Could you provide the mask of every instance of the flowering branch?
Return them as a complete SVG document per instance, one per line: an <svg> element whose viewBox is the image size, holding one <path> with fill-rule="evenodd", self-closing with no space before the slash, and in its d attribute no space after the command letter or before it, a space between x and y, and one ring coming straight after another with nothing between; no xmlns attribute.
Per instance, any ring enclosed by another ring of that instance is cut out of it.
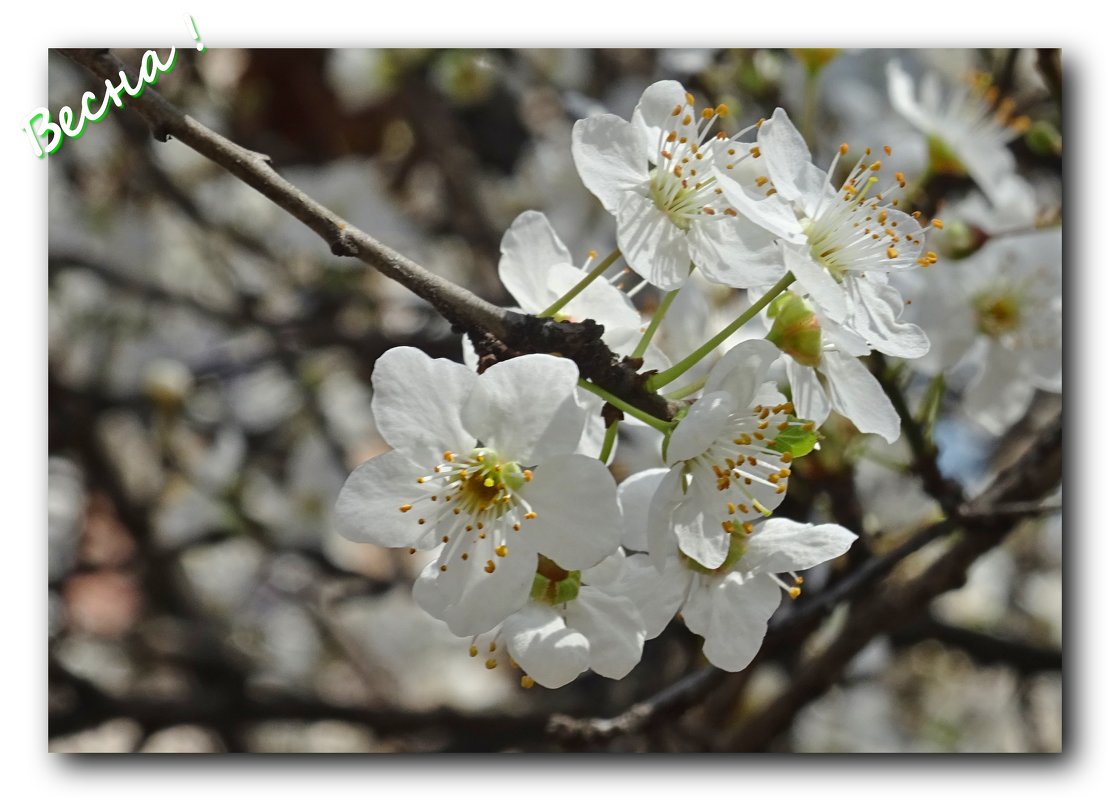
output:
<svg viewBox="0 0 1110 801"><path fill-rule="evenodd" d="M910 620L934 598L963 584L968 567L980 556L1000 543L1022 519L1052 509L1041 504L1025 504L1023 499L1043 497L1060 481L1062 466L1062 419L1058 416L1032 438L1020 461L999 475L991 486L954 516L926 527L895 549L873 558L843 581L838 582L793 612L771 622L765 654L773 649L774 641L783 642L843 601L861 596L870 587L878 590L863 598L836 641L804 664L785 691L750 719L729 744L730 750L747 751L766 749L771 739L786 728L798 710L822 694L838 678L843 667L874 637L894 631L901 621ZM712 666L685 676L663 690L611 718L579 719L555 714L547 725L549 734L565 741L595 743L643 730L666 714L679 714L695 705L731 674ZM960 537L920 575L908 582L881 582L905 559L939 537L962 528L973 529L975 535Z"/></svg>

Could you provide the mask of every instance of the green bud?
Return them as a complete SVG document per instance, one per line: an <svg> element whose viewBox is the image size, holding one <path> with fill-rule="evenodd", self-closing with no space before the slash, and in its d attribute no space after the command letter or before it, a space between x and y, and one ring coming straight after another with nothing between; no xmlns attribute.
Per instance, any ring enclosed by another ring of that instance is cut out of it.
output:
<svg viewBox="0 0 1110 801"><path fill-rule="evenodd" d="M785 292L770 305L769 314L774 320L771 331L766 338L801 365L812 367L817 366L821 360L821 329L816 315L804 300L794 292Z"/></svg>

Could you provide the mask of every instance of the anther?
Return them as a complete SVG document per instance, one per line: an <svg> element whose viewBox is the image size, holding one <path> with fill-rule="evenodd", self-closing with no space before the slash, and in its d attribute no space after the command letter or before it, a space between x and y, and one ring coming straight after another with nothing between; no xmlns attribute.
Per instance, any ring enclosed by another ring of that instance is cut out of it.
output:
<svg viewBox="0 0 1110 801"><path fill-rule="evenodd" d="M531 677L527 675L522 675L520 681L521 687L525 689L529 689L533 687L535 683Z"/></svg>
<svg viewBox="0 0 1110 801"><path fill-rule="evenodd" d="M496 566L493 560L488 560L484 568L484 571L489 574L492 574L496 570Z"/></svg>
<svg viewBox="0 0 1110 801"><path fill-rule="evenodd" d="M719 116L723 117L729 115L729 107L723 103L718 105L714 111Z"/></svg>
<svg viewBox="0 0 1110 801"><path fill-rule="evenodd" d="M498 663L495 658L488 658L485 663L485 667L490 670L495 669Z"/></svg>
<svg viewBox="0 0 1110 801"><path fill-rule="evenodd" d="M931 225L938 230L943 229L944 225L943 221L939 219L934 219L931 221Z"/></svg>
<svg viewBox="0 0 1110 801"><path fill-rule="evenodd" d="M496 555L503 558L507 556L508 552L507 545L501 544L495 548Z"/></svg>
<svg viewBox="0 0 1110 801"><path fill-rule="evenodd" d="M477 645L471 644L469 648L469 655L472 657L476 657L478 654L478 650Z"/></svg>
<svg viewBox="0 0 1110 801"><path fill-rule="evenodd" d="M409 511L413 508L411 504L404 504L399 507L399 512L405 513Z"/></svg>
<svg viewBox="0 0 1110 801"><path fill-rule="evenodd" d="M847 154L849 150L849 146L846 142L839 145L839 153L842 157Z"/></svg>

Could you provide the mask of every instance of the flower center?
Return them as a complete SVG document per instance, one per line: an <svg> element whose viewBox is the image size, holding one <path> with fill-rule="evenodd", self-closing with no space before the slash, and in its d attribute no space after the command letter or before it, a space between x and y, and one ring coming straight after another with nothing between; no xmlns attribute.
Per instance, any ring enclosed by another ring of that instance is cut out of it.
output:
<svg viewBox="0 0 1110 801"><path fill-rule="evenodd" d="M990 293L985 293L976 297L973 302L977 323L978 330L983 333L994 338L998 338L1016 329L1020 322L1020 306L1018 298L1012 294L995 295Z"/></svg>
<svg viewBox="0 0 1110 801"><path fill-rule="evenodd" d="M838 191L830 195L820 204L813 219L803 219L802 226L807 237L812 258L827 269L836 281L842 282L850 271L905 268L913 265L928 266L937 260L933 252L922 254L922 228L897 209L898 199L887 200L886 196L897 188L904 189L907 181L901 172L895 173L893 182L885 189L872 194L884 165L881 159L871 160L871 149L867 148ZM842 144L827 173L831 180L840 156L848 152L848 144ZM943 227L941 220L933 220L932 225L937 228ZM883 149L889 155L890 147Z"/></svg>
<svg viewBox="0 0 1110 801"><path fill-rule="evenodd" d="M736 532L751 533L752 525L749 521L771 514L771 506L777 505L775 496L786 493L792 455L774 449L774 435L787 430L792 425L805 425L790 420L788 416L794 409L790 401L773 406L754 405L751 413L734 413L718 438L701 454L685 463L685 474L689 482L704 482L701 486L715 486L727 510L728 518L723 525L730 535Z"/></svg>
<svg viewBox="0 0 1110 801"><path fill-rule="evenodd" d="M746 552L748 539L752 528L751 523L743 523L731 519L729 523L730 544L727 554L722 564L716 568L708 568L693 558L680 551L679 555L689 569L695 572L705 575L721 575L730 571L742 558Z"/></svg>
<svg viewBox="0 0 1110 801"><path fill-rule="evenodd" d="M422 549L444 544L438 560L441 572L447 572L448 564L454 560L482 564L486 573L495 573L497 561L509 555L509 537L521 531L522 524L536 518L537 514L518 491L532 479L532 471L515 462L503 461L489 448L477 447L463 457L447 450L443 455L443 462L435 466L430 474L418 477L415 482L425 487L427 493L398 508L401 513L416 513L421 526L428 525L431 531L419 544Z"/></svg>
<svg viewBox="0 0 1110 801"><path fill-rule="evenodd" d="M660 127L660 140L657 145L656 168L651 171L649 179L649 196L653 203L678 228L687 232L697 219L721 215L735 217L738 213L721 200L722 190L717 187L712 172L718 161L729 160L739 161L749 155L749 146L734 141L749 128L730 138L722 131L710 137L708 132L718 118L727 115L729 109L723 104L714 108L706 107L699 113L694 109L694 97L687 93L684 104L678 104Z"/></svg>

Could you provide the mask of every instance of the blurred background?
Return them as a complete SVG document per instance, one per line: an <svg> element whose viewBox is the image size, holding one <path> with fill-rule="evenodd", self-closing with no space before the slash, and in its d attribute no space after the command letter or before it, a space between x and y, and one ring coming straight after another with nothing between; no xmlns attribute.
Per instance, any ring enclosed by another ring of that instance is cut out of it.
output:
<svg viewBox="0 0 1110 801"><path fill-rule="evenodd" d="M646 645L643 662L620 683L589 675L560 690L522 689L513 670L485 670L460 638L414 605L409 594L421 557L341 540L331 530L331 508L349 470L385 449L370 415L371 375L377 356L397 345L415 345L433 356L461 359L460 340L426 303L359 264L335 258L315 235L270 202L179 142L158 143L132 112L116 110L49 159L49 748L54 751L344 752L486 750L707 751L751 747L781 751L1056 751L1061 749L1061 520L1058 512L1031 517L973 566L967 584L866 647L815 699L754 740L744 721L789 686L794 666L844 623L841 608L804 639L774 643L747 670L718 682L707 699L636 732L592 744L569 742L546 729L549 715L613 716L704 665L699 640L678 623ZM1034 228L1061 226L1059 55L1057 51L521 50L211 50L185 52L157 88L187 113L245 147L265 153L292 184L398 251L497 304L513 303L496 278L500 236L520 211L542 209L577 258L614 248L612 219L580 183L570 156L574 120L602 110L628 117L647 84L667 77L732 110L736 128L785 107L812 137L816 164L825 164L842 141L892 147L894 166L913 178L931 162L930 139L890 107L885 64L895 58L915 77L932 71L954 86L983 73L1027 120L1008 147L1035 200ZM821 586L937 520L940 508L911 469L906 439L891 447L833 415L821 451L799 463L783 513L797 520L835 520L864 536L846 559L806 581ZM917 408L929 404L940 470L974 496L1060 406L1060 395L1027 388L1033 400L1005 433L984 428L961 404L968 365L960 363L941 387L909 366L880 365ZM977 191L968 177L938 175L919 188L926 213L964 208ZM50 58L50 108L71 104L97 82L55 52ZM998 233L968 212L967 241L940 243L943 258L965 257ZM630 432L612 468L619 479L658 458ZM700 287L708 315L728 315L741 293ZM928 562L939 540L898 567L910 574ZM137 67L142 51L118 50L123 62ZM648 288L636 300L648 312L658 300Z"/></svg>

